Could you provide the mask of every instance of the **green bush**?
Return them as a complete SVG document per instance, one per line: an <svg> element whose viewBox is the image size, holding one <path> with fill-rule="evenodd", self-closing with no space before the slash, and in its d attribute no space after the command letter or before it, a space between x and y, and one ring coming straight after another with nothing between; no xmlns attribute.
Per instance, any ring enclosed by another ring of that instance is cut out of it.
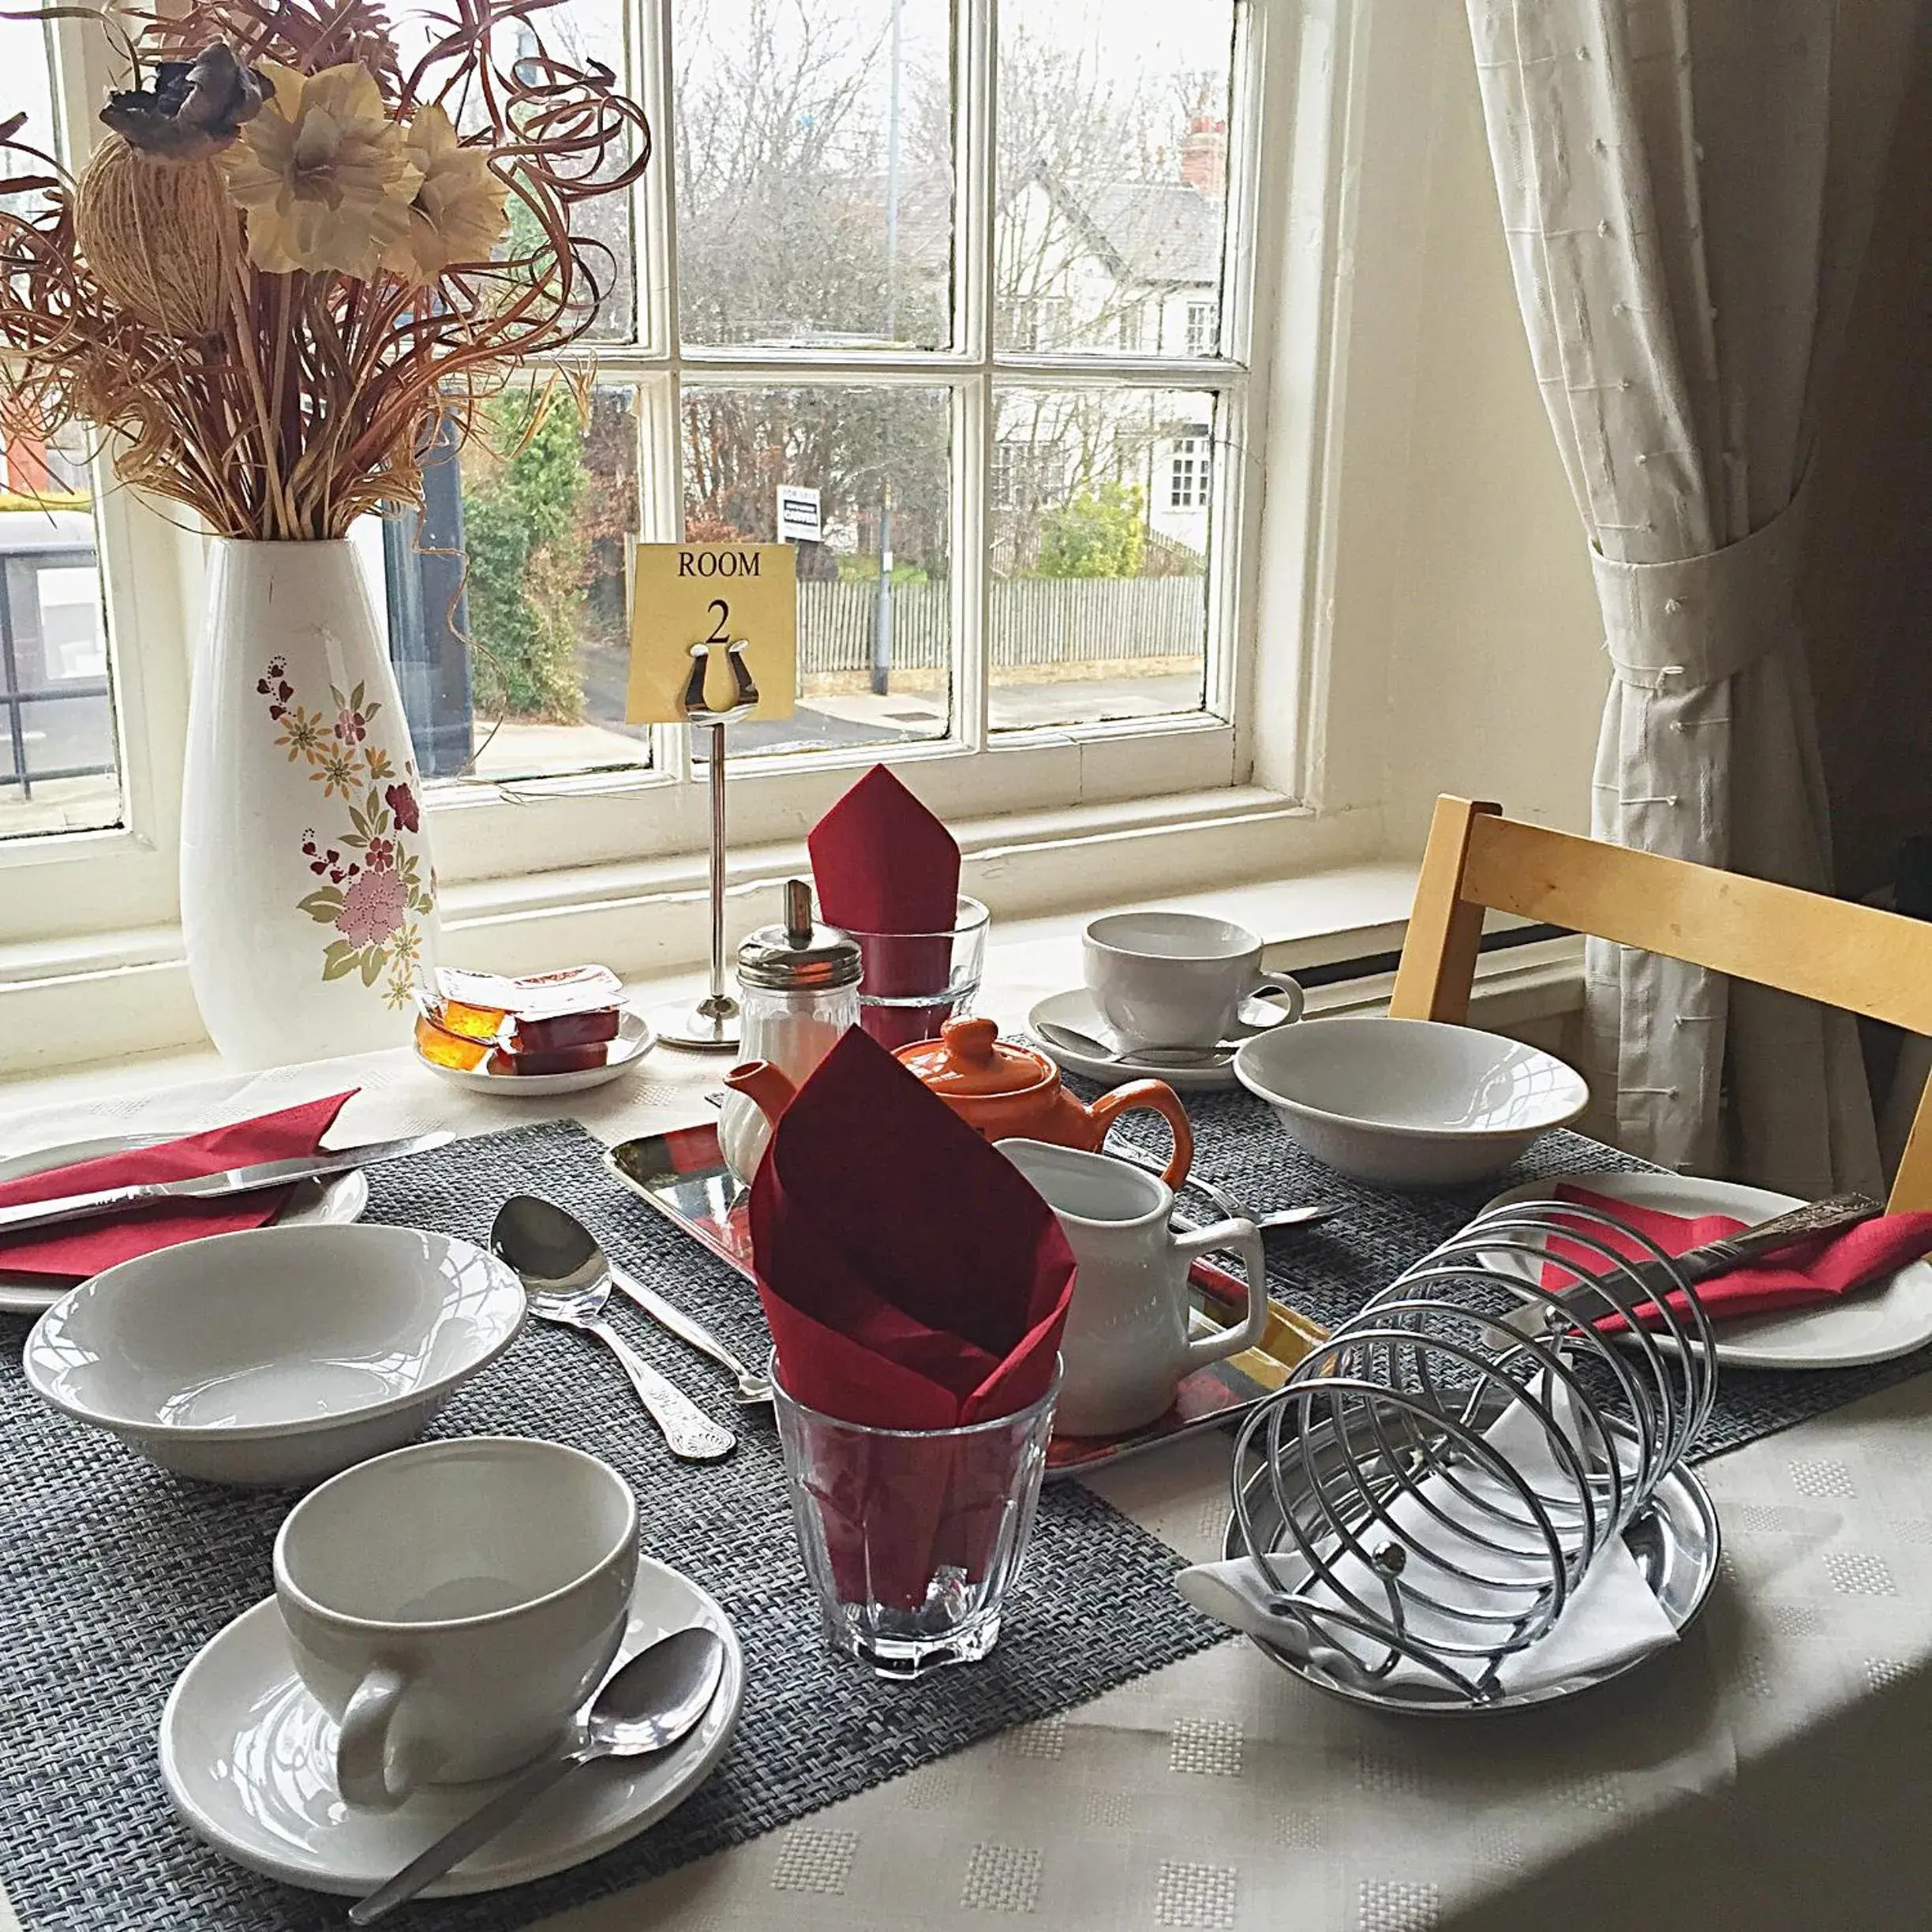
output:
<svg viewBox="0 0 1932 1932"><path fill-rule="evenodd" d="M479 426L483 447L465 469L463 499L470 631L474 643L473 681L477 710L569 724L582 719L585 702L577 661L578 628L586 555L577 518L589 478L582 455L579 410L567 392L551 394L540 421L530 429L531 399L525 394L501 395L483 405Z"/></svg>
<svg viewBox="0 0 1932 1932"><path fill-rule="evenodd" d="M1135 577L1140 573L1145 548L1144 501L1142 490L1114 481L1102 485L1097 492L1086 492L1046 512L1042 519L1036 570L1039 575L1060 578Z"/></svg>

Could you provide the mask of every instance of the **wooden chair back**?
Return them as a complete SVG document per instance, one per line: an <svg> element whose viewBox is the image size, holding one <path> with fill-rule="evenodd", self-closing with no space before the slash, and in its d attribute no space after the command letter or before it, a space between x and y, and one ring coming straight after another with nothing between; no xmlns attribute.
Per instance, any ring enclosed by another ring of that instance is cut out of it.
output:
<svg viewBox="0 0 1932 1932"><path fill-rule="evenodd" d="M1434 814L1390 1009L1392 1017L1466 1023L1485 909L1495 909L1668 957L1932 1036L1932 924L1855 903L1506 818L1497 804L1441 796ZM1932 1080L1922 1095L1889 1203L1892 1211L1932 1208Z"/></svg>

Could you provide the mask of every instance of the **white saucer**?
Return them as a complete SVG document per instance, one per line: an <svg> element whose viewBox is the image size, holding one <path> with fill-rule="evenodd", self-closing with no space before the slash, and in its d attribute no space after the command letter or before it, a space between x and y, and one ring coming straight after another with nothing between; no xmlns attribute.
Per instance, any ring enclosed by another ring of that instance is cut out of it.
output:
<svg viewBox="0 0 1932 1932"><path fill-rule="evenodd" d="M331 1766L336 1728L296 1679L276 1603L271 1597L229 1623L201 1649L178 1681L163 1711L158 1743L163 1775L177 1814L195 1834L239 1864L282 1881L324 1893L361 1896L402 1866L509 1780L424 1788L391 1813L351 1810L337 1794ZM639 1760L607 1762L572 1773L511 1826L425 1891L425 1896L453 1896L501 1889L560 1872L615 1848L672 1810L702 1783L725 1751L743 1698L743 1665L739 1644L720 1606L680 1574L647 1558L642 1560L620 1663L672 1630L696 1623L717 1630L726 1646L724 1672L715 1698L696 1732L669 1752Z"/></svg>
<svg viewBox="0 0 1932 1932"><path fill-rule="evenodd" d="M340 1225L358 1221L367 1206L369 1189L365 1172L358 1168L339 1175L294 1184L286 1205L271 1225ZM159 1144L179 1135L117 1135L55 1146L0 1162L0 1182L23 1178L53 1168ZM0 1260L0 1312L39 1315L64 1297L71 1284L49 1285L45 1277L7 1271Z"/></svg>
<svg viewBox="0 0 1932 1932"><path fill-rule="evenodd" d="M1922 1260L1842 1297L1760 1316L1713 1324L1718 1362L1736 1368L1787 1370L1840 1368L1874 1364L1907 1354L1932 1342L1932 1265ZM1720 1213L1752 1224L1805 1204L1798 1198L1735 1183L1670 1174L1611 1174L1551 1176L1497 1194L1488 1207L1552 1198L1560 1181L1637 1207L1687 1217ZM1490 1259L1497 1269L1528 1276L1533 1265L1526 1256L1498 1253ZM1668 1353L1677 1345L1661 1334L1654 1339Z"/></svg>
<svg viewBox="0 0 1932 1932"><path fill-rule="evenodd" d="M466 1070L434 1062L417 1054L418 1062L435 1075L459 1086L505 1098L540 1098L582 1092L606 1084L629 1073L657 1043L657 1036L646 1020L627 1010L622 1017L619 1034L611 1044L604 1065L580 1070L544 1075L502 1074L487 1072L481 1067Z"/></svg>
<svg viewBox="0 0 1932 1932"><path fill-rule="evenodd" d="M1178 1065L1161 1061L1101 1059L1050 1042L1039 1031L1042 1023L1072 1028L1096 1039L1106 1039L1111 1032L1084 987L1051 995L1034 1005L1027 1019L1030 1039L1063 1069L1113 1086L1137 1079L1159 1079L1179 1092L1225 1090L1237 1086L1231 1054L1196 1065ZM1284 1010L1254 997L1243 1002L1240 1038L1268 1031L1286 1020L1270 1021L1267 1014Z"/></svg>

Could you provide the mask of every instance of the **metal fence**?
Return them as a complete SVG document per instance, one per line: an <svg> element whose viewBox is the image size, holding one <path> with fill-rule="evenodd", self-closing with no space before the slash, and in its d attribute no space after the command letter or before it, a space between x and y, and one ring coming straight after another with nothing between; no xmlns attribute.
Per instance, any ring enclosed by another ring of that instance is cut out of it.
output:
<svg viewBox="0 0 1932 1932"><path fill-rule="evenodd" d="M992 665L1003 668L1188 656L1201 651L1205 637L1207 582L1201 576L1151 578L1023 578L990 583L988 631ZM807 581L799 588L799 668L805 676L865 672L871 667L878 604L878 586L861 582ZM943 582L896 583L892 589L893 664L905 669L940 669L949 659L949 587Z"/></svg>
<svg viewBox="0 0 1932 1932"><path fill-rule="evenodd" d="M22 799L32 800L35 783L113 773L116 769L110 685L105 676L51 676L38 578L41 571L94 571L96 559L92 547L58 547L47 541L44 530L36 529L36 549L0 552L0 799L15 790Z"/></svg>

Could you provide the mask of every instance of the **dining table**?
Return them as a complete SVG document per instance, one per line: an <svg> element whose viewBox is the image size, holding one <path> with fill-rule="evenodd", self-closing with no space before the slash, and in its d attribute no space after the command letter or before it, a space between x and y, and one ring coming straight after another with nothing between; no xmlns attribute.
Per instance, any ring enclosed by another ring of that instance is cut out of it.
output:
<svg viewBox="0 0 1932 1932"><path fill-rule="evenodd" d="M1622 1679L1548 1707L1513 1713L1396 1717L1320 1695L1234 1634L1074 1705L1023 1723L629 1889L571 1904L541 1920L554 1932L887 1932L1031 1923L1064 1932L1125 1932L1128 1927L1295 1928L1297 1932L1511 1932L1511 1928L1908 1927L1932 1919L1932 1784L1922 1770L1932 1732L1932 1376L1916 1372L1699 1462L1722 1529L1723 1556L1710 1600L1676 1645ZM564 1100L507 1100L446 1084L403 1050L242 1074L208 1061L0 1108L0 1157L111 1133L182 1133L354 1088L331 1140L343 1144L445 1129L470 1136L528 1121L567 1118L605 1144L712 1119L719 1061L660 1048L625 1080ZM1185 1561L1220 1556L1229 1518L1230 1432L1210 1429L1080 1479ZM1051 985L1011 971L980 1003L1010 1023ZM1294 1299L1293 1236L1273 1245L1277 1294ZM4 1932L54 1932L47 1921L0 1900ZM0 1885L21 1851L17 1818L0 1822ZM1122 1634L1102 1609L1087 1634L1099 1652ZM182 1832L180 1857L214 1859ZM433 1903L406 1923L436 1927Z"/></svg>

